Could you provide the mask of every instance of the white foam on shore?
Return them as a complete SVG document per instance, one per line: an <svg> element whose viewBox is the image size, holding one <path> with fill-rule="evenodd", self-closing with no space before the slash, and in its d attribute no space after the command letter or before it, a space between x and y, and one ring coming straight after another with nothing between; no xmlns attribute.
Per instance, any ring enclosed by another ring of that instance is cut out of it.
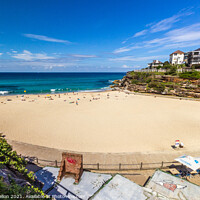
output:
<svg viewBox="0 0 200 200"><path fill-rule="evenodd" d="M76 92L100 92L105 91L110 89L110 87L104 87L99 89L93 90L85 90L73 91Z"/></svg>
<svg viewBox="0 0 200 200"><path fill-rule="evenodd" d="M100 89L102 92L102 90L106 90L110 89L110 86L107 86Z"/></svg>
<svg viewBox="0 0 200 200"><path fill-rule="evenodd" d="M85 92L99 92L103 90L98 89L100 90L85 90L73 91L76 92L82 92L80 93Z"/></svg>
<svg viewBox="0 0 200 200"><path fill-rule="evenodd" d="M0 95L4 95L9 93L9 91L0 91Z"/></svg>
<svg viewBox="0 0 200 200"><path fill-rule="evenodd" d="M57 90L55 89L50 89L51 92L55 92Z"/></svg>
<svg viewBox="0 0 200 200"><path fill-rule="evenodd" d="M113 83L115 81L113 80L108 80L109 83Z"/></svg>

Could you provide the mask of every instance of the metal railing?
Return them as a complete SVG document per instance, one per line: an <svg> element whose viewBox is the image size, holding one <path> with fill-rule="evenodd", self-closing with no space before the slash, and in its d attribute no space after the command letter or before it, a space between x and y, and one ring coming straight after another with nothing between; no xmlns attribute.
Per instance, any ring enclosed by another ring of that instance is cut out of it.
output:
<svg viewBox="0 0 200 200"><path fill-rule="evenodd" d="M172 165L174 165L178 163L177 161L166 162L162 161L163 162L148 163L142 162L135 164L117 163L119 164L111 164L93 163L95 164L87 163L83 163L83 167L85 170L89 170L106 171L120 171L139 170L151 170L159 168L164 169L168 168ZM56 160L55 161L51 161L42 159L35 158L32 162L42 166L49 166L56 167L60 167L61 162Z"/></svg>
<svg viewBox="0 0 200 200"><path fill-rule="evenodd" d="M141 69L139 70L133 70L136 72L167 72L170 70L162 69L157 69L159 70L155 69ZM200 71L200 69L189 69L185 68L187 69L179 68L177 70L178 73L186 72L190 72L195 70L196 71Z"/></svg>

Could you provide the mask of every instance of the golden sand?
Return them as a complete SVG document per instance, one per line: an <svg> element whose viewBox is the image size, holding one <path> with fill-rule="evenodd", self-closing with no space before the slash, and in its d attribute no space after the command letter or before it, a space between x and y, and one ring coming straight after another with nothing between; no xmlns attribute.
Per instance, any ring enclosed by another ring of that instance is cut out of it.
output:
<svg viewBox="0 0 200 200"><path fill-rule="evenodd" d="M132 94L128 95L123 92L113 91L112 92L67 94L60 94L60 99L58 94L51 94L52 101L48 95L26 95L23 102L20 96L12 96L0 97L0 132L4 132L8 139L19 141L32 144L61 149L84 152L145 152L166 151L170 150L176 139L180 139L188 150L200 149L200 102L196 101L182 100L150 96L136 95ZM10 99L13 101L6 101Z"/></svg>

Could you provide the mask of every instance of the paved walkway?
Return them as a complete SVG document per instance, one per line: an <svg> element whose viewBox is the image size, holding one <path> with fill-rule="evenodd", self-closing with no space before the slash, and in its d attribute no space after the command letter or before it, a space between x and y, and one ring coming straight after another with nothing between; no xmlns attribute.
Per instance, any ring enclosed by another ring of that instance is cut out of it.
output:
<svg viewBox="0 0 200 200"><path fill-rule="evenodd" d="M161 163L162 161L166 162L170 162L174 161L175 158L184 154L190 155L196 157L200 157L200 153L199 151L195 152L191 152L187 149L186 148L177 150L170 149L169 151L161 152L156 152L150 153L146 152L142 153L137 152L135 153L91 153L79 152L77 153L82 153L84 158L84 164L94 164L99 163L103 165L104 164L120 164L118 163L127 164L140 164L141 162L146 163ZM9 144L11 144L12 145L14 150L16 150L18 154L23 154L21 155L26 156L35 157L42 160L53 161L53 163L56 159L57 161L61 161L61 158L62 152L66 152L68 151L66 150L50 148L41 146L24 143L10 140L8 140Z"/></svg>
<svg viewBox="0 0 200 200"><path fill-rule="evenodd" d="M143 186L149 176L153 174L155 170L130 170L131 166L132 167L140 169L141 162L143 162L143 167L146 168L150 167L153 168L161 168L161 161L168 162L173 162L175 158L184 154L190 155L196 157L200 157L200 152L191 152L187 149L175 150L172 149L167 152L155 153L113 153L83 153L83 159L84 164L95 164L91 166L84 165L84 169L86 167L96 168L96 164L100 162L100 170L102 171L96 170L90 170L93 172L109 173L114 174L118 173L124 176L138 184ZM7 141L11 144L14 150L16 150L18 154L22 154L23 156L27 156L39 159L39 164L45 166L55 166L55 160L57 160L59 166L59 161L61 161L61 156L63 151L64 152L68 150L63 150L45 147L34 145L24 143L10 140ZM122 163L121 170L119 170L119 163ZM136 165L122 165L124 164L138 164ZM145 165L145 163L151 163L151 164ZM111 168L117 170L109 170ZM159 164L152 164L157 162ZM129 170L123 170L127 168ZM102 170L106 168L107 170ZM166 167L168 164L165 164Z"/></svg>

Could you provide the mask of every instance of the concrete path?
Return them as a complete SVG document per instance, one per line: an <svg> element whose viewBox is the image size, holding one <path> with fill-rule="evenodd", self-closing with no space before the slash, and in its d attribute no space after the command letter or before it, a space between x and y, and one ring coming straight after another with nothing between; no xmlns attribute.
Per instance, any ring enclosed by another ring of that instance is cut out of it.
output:
<svg viewBox="0 0 200 200"><path fill-rule="evenodd" d="M121 163L128 164L138 164L142 162L145 163L165 162L169 162L174 161L175 158L181 155L185 154L190 155L196 157L200 157L200 153L199 151L195 152L194 151L192 152L188 150L190 149L183 148L185 149L180 149L176 150L170 149L166 152L145 152L141 153L137 152L133 153L96 153L76 152L73 153L82 153L84 158L84 164L88 163L92 164L96 163L107 164L117 164ZM65 149L57 149L51 148L35 145L19 142L11 140L8 140L8 143L12 145L13 149L17 151L18 154L21 154L25 156L29 156L36 157L40 159L54 161L56 160L61 161L61 158L62 152L72 152Z"/></svg>
<svg viewBox="0 0 200 200"><path fill-rule="evenodd" d="M172 149L167 152L158 152L150 153L146 152L142 153L117 153L113 154L109 153L83 153L84 163L84 169L89 167L93 168L92 172L97 172L113 174L119 173L120 174L140 185L143 186L149 176L153 174L155 170L138 170L140 167L142 161L143 163L143 167L146 168L150 167L153 168L161 168L161 161L168 162L173 162L175 158L181 155L185 154L190 155L196 157L200 157L200 152L191 152L187 149L175 150ZM28 144L10 140L7 142L12 145L13 149L17 151L17 153L22 155L32 157L34 161L37 157L39 160L39 165L44 166L55 166L55 160L58 160L58 165L60 164L62 152L68 151L66 150L57 149ZM97 167L96 163L100 163L100 170L95 170ZM131 170L130 167L139 168L136 170ZM119 170L119 163L122 163L121 170ZM171 163L165 164L165 167L171 165ZM122 165L124 164L135 164L133 165ZM117 170L108 170L111 168ZM95 164L93 165L85 165L87 164ZM146 163L152 163L147 165ZM152 164L157 163L159 164Z"/></svg>
<svg viewBox="0 0 200 200"><path fill-rule="evenodd" d="M150 153L146 152L142 153L137 152L135 153L93 153L77 152L83 154L84 162L84 164L93 164L100 163L100 167L105 168L107 168L106 164L114 164L112 168L115 168L115 163L116 165L116 169L120 168L119 167L119 163L122 163L122 168L124 169L129 168L131 167L123 165L124 164L136 164L140 165L141 162L143 162L143 166L144 168L153 167L154 163L160 163L163 161L166 162L172 162L177 157L184 154L189 155L196 157L200 157L200 152L191 152L187 149L185 148L183 149L176 150L170 149L166 152L154 152ZM8 139L9 144L11 144L14 150L16 150L18 154L22 154L24 156L28 156L38 158L42 165L43 160L47 162L50 161L54 163L55 163L55 160L60 161L61 161L61 158L62 152L68 152L66 151L68 150L57 149L40 146L25 143L9 140ZM144 164L147 163L152 163L148 165Z"/></svg>

